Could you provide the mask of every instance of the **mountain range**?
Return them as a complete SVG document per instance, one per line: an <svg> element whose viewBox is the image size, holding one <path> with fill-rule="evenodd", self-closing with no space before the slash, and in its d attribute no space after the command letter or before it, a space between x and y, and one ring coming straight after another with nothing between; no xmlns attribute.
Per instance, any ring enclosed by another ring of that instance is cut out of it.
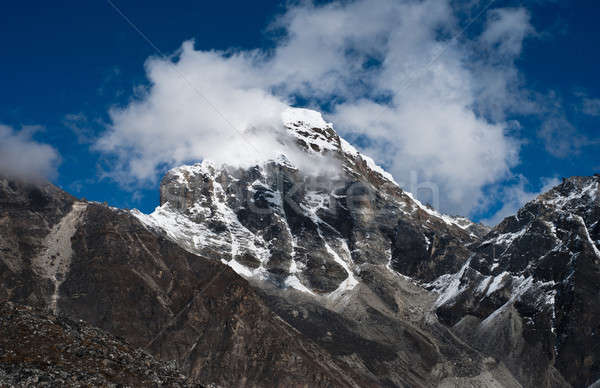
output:
<svg viewBox="0 0 600 388"><path fill-rule="evenodd" d="M160 204L151 215L76 198L47 182L26 182L13 177L0 178L0 299L3 311L13 311L1 329L5 338L17 321L26 329L41 320L70 327L68 333L83 341L73 322L116 343L132 359L146 357L161 372L144 381L86 363L98 377L109 382L136 385L195 385L221 387L586 387L600 383L600 176L572 177L532 201L493 228L458 217L445 215L422 203L395 183L393 177L339 136L317 111L291 108L284 112L277 134L282 151L246 166L217 164L208 160L172 169L160 181ZM0 341L0 384L11 384L23 377L23 367L47 373L50 369L73 370L77 360L47 356L48 346L33 346L26 357L10 356L18 344ZM65 334L46 339L64 347ZM21 315L35 311L36 321Z"/></svg>

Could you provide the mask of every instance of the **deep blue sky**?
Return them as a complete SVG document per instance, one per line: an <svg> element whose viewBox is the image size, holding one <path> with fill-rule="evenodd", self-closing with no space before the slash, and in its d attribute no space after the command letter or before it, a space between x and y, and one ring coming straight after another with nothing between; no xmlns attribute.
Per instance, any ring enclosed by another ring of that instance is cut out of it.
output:
<svg viewBox="0 0 600 388"><path fill-rule="evenodd" d="M5 3L0 18L0 42L3 54L0 63L0 123L18 128L22 125L42 125L46 129L35 136L37 140L52 144L61 154L62 160L55 183L75 195L121 207L136 207L150 212L158 203L158 188L139 189L136 195L110 180L97 178L102 156L89 150L89 144L82 143L64 123L66 115L84 113L92 122L89 126L101 132L109 107L127 102L132 96L134 87L146 82L143 65L145 60L156 53L104 0L92 1L26 1ZM580 114L581 93L600 99L600 78L598 74L600 58L600 5L594 1L537 1L523 2L497 1L497 5L525 5L531 12L533 25L541 36L527 42L518 66L529 89L546 93L552 90L563 102L561 109L578 131L591 139L600 138L600 117ZM258 48L271 44L264 28L283 9L279 1L248 2L148 1L140 2L117 0L118 7L164 52L169 53L177 49L185 39L195 38L197 49ZM521 153L522 163L514 170L531 180L531 190L539 189L537 178L551 176L589 175L600 171L600 144L591 144L564 158L557 158L546 152L540 140L531 134ZM537 118L523 120L530 133L535 132ZM478 27L476 22L467 32L476 31Z"/></svg>
<svg viewBox="0 0 600 388"><path fill-rule="evenodd" d="M46 128L44 132L37 134L36 139L50 143L59 150L62 160L55 183L76 196L83 196L90 200L105 201L117 207L137 207L148 212L158 204L158 189L142 190L142 201L132 199L132 193L108 179L97 180L98 154L91 153L86 144L81 144L64 123L65 115L83 113L90 118L106 121L108 108L113 105L126 102L131 96L134 87L146 82L143 65L146 59L156 53L115 11L106 1L59 1L50 3L41 1L23 1L4 4L0 25L0 43L4 54L0 63L0 83L2 90L0 97L0 122L17 128L23 125L41 125ZM279 3L274 1L228 3L187 1L145 1L143 8L135 1L117 1L118 6L163 52L169 53L177 49L185 39L195 38L199 48L226 49L230 47L253 48L265 43L263 31L273 14L281 9Z"/></svg>

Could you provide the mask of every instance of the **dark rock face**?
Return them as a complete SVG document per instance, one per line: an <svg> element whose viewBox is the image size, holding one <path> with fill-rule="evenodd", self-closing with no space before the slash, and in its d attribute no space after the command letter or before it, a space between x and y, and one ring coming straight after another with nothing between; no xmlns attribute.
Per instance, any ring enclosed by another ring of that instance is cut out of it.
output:
<svg viewBox="0 0 600 388"><path fill-rule="evenodd" d="M431 232L424 234L419 233L419 225L400 220L394 230L392 250L392 268L397 271L423 281L430 281L442 275L457 272L472 252L469 249L470 240L454 233L439 233Z"/></svg>
<svg viewBox="0 0 600 388"><path fill-rule="evenodd" d="M58 317L41 310L4 301L0 306L0 385L17 387L70 386L74 387L97 386L144 386L199 387L199 385L189 384L173 363L159 362L141 349L136 349L122 340L82 322L76 322L62 316Z"/></svg>

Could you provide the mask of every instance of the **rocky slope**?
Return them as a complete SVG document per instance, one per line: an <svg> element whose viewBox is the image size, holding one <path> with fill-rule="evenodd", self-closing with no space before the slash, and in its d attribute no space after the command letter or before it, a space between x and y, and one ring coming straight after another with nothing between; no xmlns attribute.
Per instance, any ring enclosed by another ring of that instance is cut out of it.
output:
<svg viewBox="0 0 600 388"><path fill-rule="evenodd" d="M18 387L70 386L75 387L100 386L141 386L200 387L195 384L189 384L173 363L161 363L142 350L134 348L120 339L98 329L90 326L81 321L77 322L26 306L5 302L0 305L0 385Z"/></svg>

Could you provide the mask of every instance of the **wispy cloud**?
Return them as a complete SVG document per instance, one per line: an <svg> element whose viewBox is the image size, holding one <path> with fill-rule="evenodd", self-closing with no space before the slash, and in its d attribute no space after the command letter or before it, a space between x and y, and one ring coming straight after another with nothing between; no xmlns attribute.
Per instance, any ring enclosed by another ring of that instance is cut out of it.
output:
<svg viewBox="0 0 600 388"><path fill-rule="evenodd" d="M575 127L562 115L554 115L544 121L538 131L538 136L544 141L545 147L547 152L557 158L564 158L579 153L582 147L589 144L589 139L585 136L579 133Z"/></svg>
<svg viewBox="0 0 600 388"><path fill-rule="evenodd" d="M29 180L33 179L52 178L57 175L57 168L60 161L59 153L52 146L38 142L32 136L43 128L36 126L24 126L18 131L8 126L0 124L0 175Z"/></svg>
<svg viewBox="0 0 600 388"><path fill-rule="evenodd" d="M92 127L92 124L84 113L78 113L76 114L67 114L63 119L63 125L64 125L73 132L77 139L80 144L90 144L94 142L95 138L95 133Z"/></svg>
<svg viewBox="0 0 600 388"><path fill-rule="evenodd" d="M579 155L584 148L600 144L600 139L582 128L573 124L573 122L581 122L581 118L586 115L591 116L600 115L600 100L592 98L583 90L578 90L565 98L552 90L544 95L538 93L531 96L531 105L541 120L537 135L542 141L548 154L556 158L566 158ZM564 101L571 101L569 104Z"/></svg>

